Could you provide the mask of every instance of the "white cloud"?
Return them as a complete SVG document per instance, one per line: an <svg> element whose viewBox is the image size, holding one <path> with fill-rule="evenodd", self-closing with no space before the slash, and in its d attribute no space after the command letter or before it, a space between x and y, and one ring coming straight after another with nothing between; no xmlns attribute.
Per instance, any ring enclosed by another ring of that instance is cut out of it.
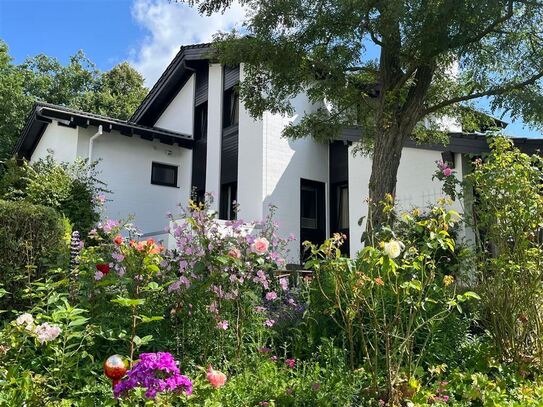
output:
<svg viewBox="0 0 543 407"><path fill-rule="evenodd" d="M200 16L196 9L182 3L170 2L166 0L135 0L132 7L132 15L135 21L149 32L138 47L131 50L130 62L144 77L148 87L153 85L178 51L181 45L185 45L211 41L213 35L219 31L227 31L240 26L245 14L240 4L235 4L223 14L217 14L207 17Z"/></svg>

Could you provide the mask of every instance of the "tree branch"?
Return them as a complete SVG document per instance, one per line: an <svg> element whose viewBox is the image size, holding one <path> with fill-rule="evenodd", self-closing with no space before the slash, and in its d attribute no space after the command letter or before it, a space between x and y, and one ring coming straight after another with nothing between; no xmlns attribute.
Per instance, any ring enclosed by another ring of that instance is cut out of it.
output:
<svg viewBox="0 0 543 407"><path fill-rule="evenodd" d="M523 81L518 83L512 83L505 85L495 87L483 92L478 92L456 97L441 102L424 110L422 115L427 115L450 105L487 96L493 96L502 95L516 89L520 89L533 84L538 80L543 77L543 70Z"/></svg>
<svg viewBox="0 0 543 407"><path fill-rule="evenodd" d="M487 35L495 31L497 27L508 20L513 17L514 13L513 4L513 0L509 0L506 14L501 17L497 18L496 20L475 36L462 41L456 44L453 42L451 48L455 48L458 46L470 44L478 42Z"/></svg>

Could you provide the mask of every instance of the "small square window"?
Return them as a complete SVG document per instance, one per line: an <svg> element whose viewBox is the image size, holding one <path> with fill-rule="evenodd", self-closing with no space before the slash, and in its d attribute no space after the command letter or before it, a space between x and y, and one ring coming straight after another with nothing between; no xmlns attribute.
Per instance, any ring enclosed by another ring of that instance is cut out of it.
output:
<svg viewBox="0 0 543 407"><path fill-rule="evenodd" d="M159 163L153 162L152 165L151 184L166 186L177 187L178 167L176 166Z"/></svg>

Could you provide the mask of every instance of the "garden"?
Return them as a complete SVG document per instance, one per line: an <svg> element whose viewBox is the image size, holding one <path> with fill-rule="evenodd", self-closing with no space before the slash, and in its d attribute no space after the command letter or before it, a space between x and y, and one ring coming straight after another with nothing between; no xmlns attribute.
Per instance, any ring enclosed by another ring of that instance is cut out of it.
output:
<svg viewBox="0 0 543 407"><path fill-rule="evenodd" d="M32 164L7 162L0 178L0 406L29 406L414 406L539 406L543 397L541 374L543 351L543 200L542 195L543 159L521 153L505 137L493 137L489 155L473 158L471 172L461 181L446 163L437 163L435 176L448 197L425 208L397 209L392 196L377 204L387 220L371 231L362 250L351 258L341 255L345 237L337 233L321 245L304 242L308 255L304 273L286 270L288 231L279 230L272 206L267 217L257 222L231 221L220 225L210 207L212 198L182 206L165 220L176 246L168 249L163 242L142 238L135 226L137 219L106 219L101 213L108 192L93 169L83 162L65 166L48 159ZM461 239L463 228L473 230L474 242ZM465 204L462 214L451 209L452 200Z"/></svg>

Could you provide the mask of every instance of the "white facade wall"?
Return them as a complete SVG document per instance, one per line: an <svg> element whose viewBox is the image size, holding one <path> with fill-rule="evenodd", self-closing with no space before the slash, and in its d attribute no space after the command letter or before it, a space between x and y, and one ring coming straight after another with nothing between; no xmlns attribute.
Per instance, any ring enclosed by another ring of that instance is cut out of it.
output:
<svg viewBox="0 0 543 407"><path fill-rule="evenodd" d="M113 192L106 195L107 199L104 216L113 219L125 219L131 215L136 226L144 233L162 234L168 223L166 216L167 212L175 213L179 203L186 205L190 196L192 154L191 150L174 145L161 144L158 140L150 141L141 139L137 136L127 137L113 130L95 139L93 146L93 160L100 160L97 166L100 180L106 183L106 189ZM151 184L151 172L152 162L160 163L178 166L178 188ZM98 131L96 127L79 128L78 156L87 159L89 138Z"/></svg>
<svg viewBox="0 0 543 407"><path fill-rule="evenodd" d="M403 150L397 178L396 197L399 209L407 210L416 207L423 208L436 203L437 199L445 197L441 190L442 184L438 179L432 180L432 176L436 170L436 161L441 160L441 152L437 151L409 148L404 148ZM352 256L362 248L361 237L366 227L366 218L362 225L358 225L359 219L367 216L369 190L368 188L372 162L370 157L358 155L352 156L352 147L349 147L349 212L350 234L350 251ZM456 169L458 169L461 158L457 153L456 158ZM460 210L456 202L455 209Z"/></svg>
<svg viewBox="0 0 543 407"><path fill-rule="evenodd" d="M57 121L53 121L45 130L33 153L30 161L34 162L51 154L57 162L72 162L76 156L76 152L78 139L78 130L75 128L59 125Z"/></svg>
<svg viewBox="0 0 543 407"><path fill-rule="evenodd" d="M188 80L161 115L155 123L155 127L157 127L169 130L188 135L193 135L194 107L195 81L195 75L193 74Z"/></svg>
<svg viewBox="0 0 543 407"><path fill-rule="evenodd" d="M311 138L292 140L286 139L281 136L283 130L288 124L301 118L305 112L311 112L314 108L305 95L300 95L293 102L296 114L292 117L288 117L266 113L263 118L263 190L264 194L263 209L263 215L266 216L268 205L275 205L277 209L275 218L279 224L279 231L282 237L286 237L291 233L296 237L296 241L290 243L290 253L287 262L299 263L300 229L300 178L326 183L326 206L329 201L328 197L329 163L328 144L317 143ZM326 207L327 217L329 212Z"/></svg>
<svg viewBox="0 0 543 407"><path fill-rule="evenodd" d="M249 112L244 108L243 103L240 103L240 109L238 131L238 185L237 200L239 204L239 218L249 221L258 220L262 219L265 214L263 211L263 201L265 196L263 188L264 178L264 158L265 150L263 136L263 121L260 119L256 120L250 116ZM244 74L243 67L240 71L240 80L243 81Z"/></svg>
<svg viewBox="0 0 543 407"><path fill-rule="evenodd" d="M207 141L206 172L206 192L213 194L215 198L212 209L218 211L219 205L220 181L221 156L222 136L222 106L223 84L223 67L219 64L210 64L209 68L208 89L208 118Z"/></svg>

